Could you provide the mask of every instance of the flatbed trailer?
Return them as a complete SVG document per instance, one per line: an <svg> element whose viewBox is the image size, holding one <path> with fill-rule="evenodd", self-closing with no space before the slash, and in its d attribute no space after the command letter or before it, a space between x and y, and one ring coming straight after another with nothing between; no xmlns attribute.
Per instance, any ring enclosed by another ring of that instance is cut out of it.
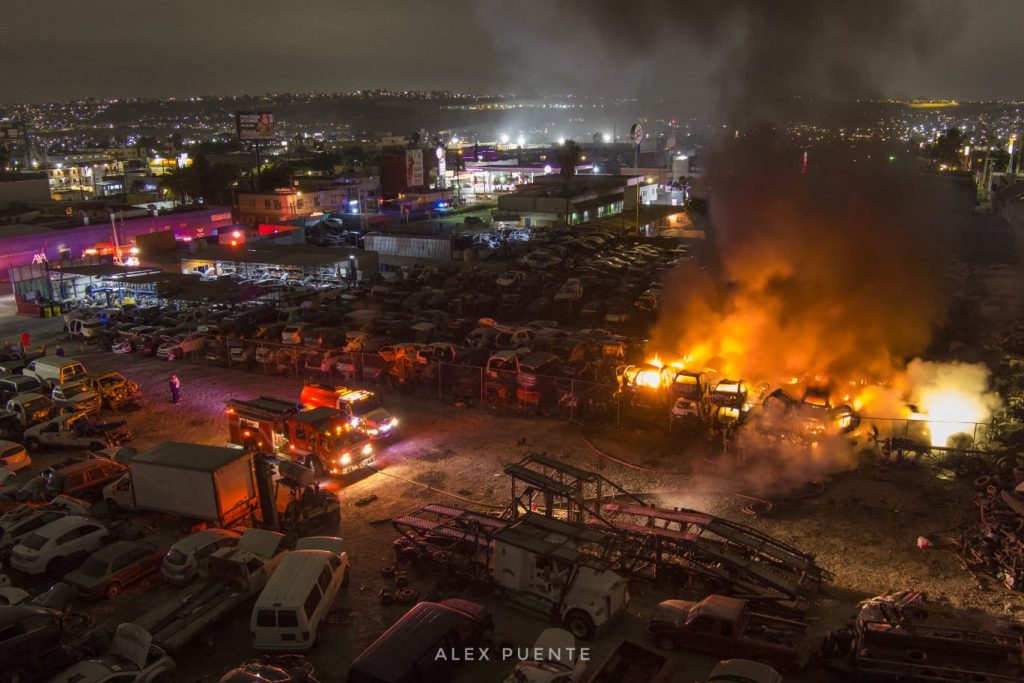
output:
<svg viewBox="0 0 1024 683"><path fill-rule="evenodd" d="M208 580L198 582L179 591L174 597L155 609L134 620L134 623L146 629L153 637L153 641L172 654L188 643L207 628L248 600L250 596L243 589L217 581Z"/></svg>

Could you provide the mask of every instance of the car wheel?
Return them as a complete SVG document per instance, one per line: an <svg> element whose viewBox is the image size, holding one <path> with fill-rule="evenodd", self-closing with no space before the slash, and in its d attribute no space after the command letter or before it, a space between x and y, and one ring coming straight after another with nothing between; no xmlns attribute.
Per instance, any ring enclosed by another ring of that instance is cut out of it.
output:
<svg viewBox="0 0 1024 683"><path fill-rule="evenodd" d="M565 620L567 628L575 637L584 640L592 639L596 630L592 618L587 614L579 609L570 611Z"/></svg>
<svg viewBox="0 0 1024 683"><path fill-rule="evenodd" d="M105 590L105 597L109 600L114 600L120 595L122 588L120 584L116 582L112 582Z"/></svg>

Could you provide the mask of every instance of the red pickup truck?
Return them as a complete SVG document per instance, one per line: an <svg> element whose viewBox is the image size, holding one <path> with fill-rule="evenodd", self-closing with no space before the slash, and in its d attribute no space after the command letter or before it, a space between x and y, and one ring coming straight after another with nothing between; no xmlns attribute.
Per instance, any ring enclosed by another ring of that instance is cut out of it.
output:
<svg viewBox="0 0 1024 683"><path fill-rule="evenodd" d="M801 669L809 659L808 625L802 622L784 619L751 611L746 600L718 595L712 595L697 603L680 600L668 600L660 603L649 619L648 629L659 646L665 649L683 648L701 651L729 658L741 658L759 661L781 671L795 671Z"/></svg>

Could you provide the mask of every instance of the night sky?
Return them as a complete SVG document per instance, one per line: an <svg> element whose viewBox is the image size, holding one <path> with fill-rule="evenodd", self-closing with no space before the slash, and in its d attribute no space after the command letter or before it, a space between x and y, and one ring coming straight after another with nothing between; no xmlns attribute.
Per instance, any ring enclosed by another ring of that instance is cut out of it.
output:
<svg viewBox="0 0 1024 683"><path fill-rule="evenodd" d="M0 100L8 102L57 100L84 97L153 96L352 90L360 88L447 89L487 92L577 93L596 96L703 97L717 91L739 47L758 34L768 53L796 63L812 62L834 45L849 62L827 72L844 72L844 78L821 91L832 95L865 94L848 79L851 63L858 72L862 61L871 95L973 99L1021 99L1024 95L1019 69L1024 50L1024 3L1019 0L889 0L866 10L836 10L840 16L801 22L808 8L834 3L779 0L754 4L772 8L767 28L763 9L749 10L752 0L595 2L580 0L381 0L354 2L339 0L175 0L161 3L132 0L3 0L0 48ZM908 11L893 31L880 30L892 5ZM818 21L832 26L829 41L815 40ZM844 45L845 26L859 37ZM714 31L704 31L703 21L714 21ZM836 0L836 7L852 4L847 0Z"/></svg>

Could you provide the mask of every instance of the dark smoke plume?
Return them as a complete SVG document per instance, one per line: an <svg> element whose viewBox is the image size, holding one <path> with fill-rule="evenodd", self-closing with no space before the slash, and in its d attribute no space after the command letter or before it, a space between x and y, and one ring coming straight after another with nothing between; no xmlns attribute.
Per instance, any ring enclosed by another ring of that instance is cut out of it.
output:
<svg viewBox="0 0 1024 683"><path fill-rule="evenodd" d="M777 120L797 106L806 106L808 97L861 98L879 96L889 76L908 62L925 58L932 47L948 41L956 24L952 3L940 1L896 0L636 0L626 3L610 0L528 0L512 3L484 0L475 4L480 22L490 30L496 43L508 59L510 80L551 92L555 87L616 95L635 95L641 89L666 100L687 95L686 88L702 85L719 104L719 115L736 124L765 119ZM708 77L704 84L696 83L693 73Z"/></svg>
<svg viewBox="0 0 1024 683"><path fill-rule="evenodd" d="M927 345L934 325L944 314L938 234L924 218L921 193L910 176L883 157L860 154L855 163L849 150L817 150L807 173L802 173L802 151L769 133L754 131L751 135L722 143L711 159L703 179L715 228L716 259L704 269L682 269L668 279L662 310L649 346L664 357L690 356L695 365L717 357L718 370L731 376L774 383L791 377L843 385L852 380L884 380Z"/></svg>

